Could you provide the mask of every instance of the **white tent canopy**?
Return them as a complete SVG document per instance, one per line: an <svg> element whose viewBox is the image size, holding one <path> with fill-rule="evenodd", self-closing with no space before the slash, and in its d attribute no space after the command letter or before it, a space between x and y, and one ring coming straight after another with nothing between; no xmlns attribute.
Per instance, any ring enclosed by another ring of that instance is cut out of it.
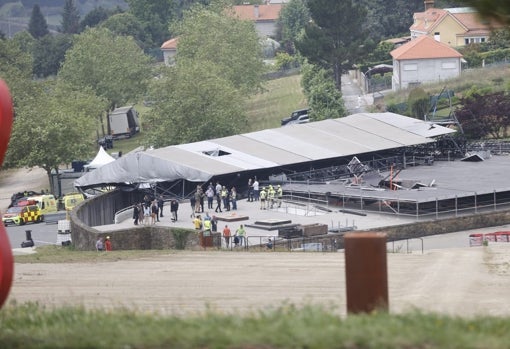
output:
<svg viewBox="0 0 510 349"><path fill-rule="evenodd" d="M115 158L114 158L105 151L103 147L100 146L98 152L93 160L88 164L84 165L84 168L88 171L99 168L105 165L114 161L115 161Z"/></svg>
<svg viewBox="0 0 510 349"><path fill-rule="evenodd" d="M75 181L75 186L83 188L119 183L146 183L169 182L183 179L192 182L205 182L216 176L255 170L273 168L349 156L435 142L431 137L453 133L454 130L427 122L391 113L360 113L341 118L288 126L204 141L130 153L111 163L104 165L99 169L86 174Z"/></svg>

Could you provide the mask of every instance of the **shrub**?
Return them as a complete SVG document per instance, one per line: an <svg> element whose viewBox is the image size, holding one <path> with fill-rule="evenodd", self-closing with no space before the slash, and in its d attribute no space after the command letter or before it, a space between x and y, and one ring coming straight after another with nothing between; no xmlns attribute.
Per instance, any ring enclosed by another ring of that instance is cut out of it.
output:
<svg viewBox="0 0 510 349"><path fill-rule="evenodd" d="M175 244L175 249L179 250L183 250L187 247L186 246L188 240L188 237L191 232L190 230L186 229L172 229L172 232Z"/></svg>

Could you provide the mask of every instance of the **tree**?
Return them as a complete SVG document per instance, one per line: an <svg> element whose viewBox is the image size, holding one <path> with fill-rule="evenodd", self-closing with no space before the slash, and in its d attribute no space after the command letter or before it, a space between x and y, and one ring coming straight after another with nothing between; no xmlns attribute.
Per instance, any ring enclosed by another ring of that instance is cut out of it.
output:
<svg viewBox="0 0 510 349"><path fill-rule="evenodd" d="M309 21L310 19L310 14L308 9L304 0L292 0L281 9L278 21L278 25L281 31L281 40L289 53L294 53L294 47L295 43Z"/></svg>
<svg viewBox="0 0 510 349"><path fill-rule="evenodd" d="M118 13L122 13L121 9L109 10L101 6L100 6L93 9L93 10L86 14L82 21L80 23L80 32L88 28L92 28L97 26L106 20L110 17Z"/></svg>
<svg viewBox="0 0 510 349"><path fill-rule="evenodd" d="M66 0L64 5L64 9L62 14L61 31L66 34L75 34L79 32L80 28L80 16L78 10L75 5L73 0Z"/></svg>
<svg viewBox="0 0 510 349"><path fill-rule="evenodd" d="M48 34L49 34L48 26L46 20L43 15L39 6L36 3L33 7L29 24L28 30L31 35L36 39L38 39Z"/></svg>
<svg viewBox="0 0 510 349"><path fill-rule="evenodd" d="M216 65L211 62L186 61L188 62L181 62L176 66L168 68L161 79L157 80L151 91L151 99L155 101L154 107L151 113L145 117L144 129L148 134L150 145L160 147L175 144L194 142L208 139L228 136L242 132L246 125L246 117L243 97L230 81L224 78Z"/></svg>
<svg viewBox="0 0 510 349"><path fill-rule="evenodd" d="M338 89L336 89L330 73L319 67L308 64L304 66L303 71L302 84L305 96L307 97L308 105L310 109L309 115L314 121L344 117L347 113L341 93Z"/></svg>
<svg viewBox="0 0 510 349"><path fill-rule="evenodd" d="M37 77L45 77L57 74L64 60L67 51L72 45L72 35L59 34L61 35L48 35L36 41L33 46L33 74Z"/></svg>
<svg viewBox="0 0 510 349"><path fill-rule="evenodd" d="M366 10L358 4L354 4L352 0L308 0L308 6L313 20L305 26L305 34L296 44L298 50L311 63L332 71L336 88L341 91L341 76L343 72L351 68L367 49L363 46L368 33L363 28L363 23L366 17Z"/></svg>
<svg viewBox="0 0 510 349"><path fill-rule="evenodd" d="M129 12L133 14L143 25L147 32L150 39L149 46L151 44L161 45L162 43L170 38L169 25L172 19L178 17L175 16L176 10L176 5L179 1L169 0L126 0L129 6Z"/></svg>
<svg viewBox="0 0 510 349"><path fill-rule="evenodd" d="M94 117L101 113L107 103L96 97L90 90L77 90L61 81L57 82L49 81L44 83L38 82L32 82L38 86L32 91L32 95L17 106L15 120L8 152L11 166L42 167L46 172L52 185L52 170L57 172L61 164L69 163L73 160L86 157L93 148L95 133Z"/></svg>
<svg viewBox="0 0 510 349"><path fill-rule="evenodd" d="M137 45L132 37L117 36L106 28L91 28L76 37L73 47L67 52L64 63L59 72L59 77L77 89L81 88L94 91L95 95L109 102L107 112L112 110L129 102L134 103L140 100L146 92L148 81L151 75L150 60ZM105 132L102 116L101 121L103 136Z"/></svg>
<svg viewBox="0 0 510 349"><path fill-rule="evenodd" d="M30 53L22 51L16 40L0 39L0 78L4 80L9 87L11 92L15 108L22 104L24 100L29 99L32 94L33 85L31 80L32 64L32 58Z"/></svg>
<svg viewBox="0 0 510 349"><path fill-rule="evenodd" d="M201 6L197 6L186 13L180 26L176 27L176 31L180 36L176 58L176 62L193 60L199 62L209 62L216 66L221 77L231 82L234 87L245 93L251 93L259 90L262 82L262 75L265 70L259 38L251 21L243 21L226 14L224 9L210 10Z"/></svg>
<svg viewBox="0 0 510 349"><path fill-rule="evenodd" d="M423 88L418 87L410 91L408 98L408 115L416 119L425 120L426 117L431 108L430 101L430 97Z"/></svg>
<svg viewBox="0 0 510 349"><path fill-rule="evenodd" d="M507 138L508 134L508 128L510 125L510 100L509 95L505 92L492 92L494 93L480 94L476 93L460 100L462 107L456 110L456 115L464 131L469 138L477 139L490 137L493 138Z"/></svg>
<svg viewBox="0 0 510 349"><path fill-rule="evenodd" d="M131 13L120 13L112 16L102 22L101 26L107 28L112 32L118 35L126 36L130 36L134 38L139 46L143 48L146 42L146 38L147 36L143 26Z"/></svg>
<svg viewBox="0 0 510 349"><path fill-rule="evenodd" d="M366 29L370 32L370 37L376 42L383 38L393 37L400 35L409 35L409 28L412 24L413 20L413 13L424 11L424 4L423 0L361 0L360 4L366 7L367 11L367 16L364 25ZM436 6L438 5L436 0Z"/></svg>

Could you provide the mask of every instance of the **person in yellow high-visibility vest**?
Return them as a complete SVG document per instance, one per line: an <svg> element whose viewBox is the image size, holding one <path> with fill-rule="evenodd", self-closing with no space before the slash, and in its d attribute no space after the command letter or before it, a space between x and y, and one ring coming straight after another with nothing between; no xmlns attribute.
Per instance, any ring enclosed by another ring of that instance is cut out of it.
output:
<svg viewBox="0 0 510 349"><path fill-rule="evenodd" d="M268 194L267 206L271 208L272 209L274 205L275 193L275 191L272 185L269 185Z"/></svg>

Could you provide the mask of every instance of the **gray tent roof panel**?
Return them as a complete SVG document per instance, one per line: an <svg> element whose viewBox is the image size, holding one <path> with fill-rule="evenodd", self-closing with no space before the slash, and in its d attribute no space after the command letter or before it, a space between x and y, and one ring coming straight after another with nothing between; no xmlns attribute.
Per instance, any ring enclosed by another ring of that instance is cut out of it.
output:
<svg viewBox="0 0 510 349"><path fill-rule="evenodd" d="M272 129L246 134L246 136L263 142L275 148L284 149L291 153L300 155L310 160L324 159L339 156L338 153L331 149L331 147L326 147L323 145L315 143L316 139L312 139L309 137L299 137L293 136L289 129L296 127L301 127L305 125L290 125L277 129Z"/></svg>
<svg viewBox="0 0 510 349"><path fill-rule="evenodd" d="M383 140L388 140L395 144L393 147L408 146L432 142L433 140L424 141L424 137L401 128L397 125L393 125L386 122L380 121L380 119L372 118L364 114L358 114L355 118L347 117L340 120L340 122L350 125L364 132L369 133L368 137L377 136L372 138L375 142ZM374 145L377 147L379 146L376 142Z"/></svg>
<svg viewBox="0 0 510 349"><path fill-rule="evenodd" d="M83 176L75 181L76 187L91 187L111 183L133 183L173 181L182 179L193 182L206 182L213 176L258 169L269 168L311 161L350 156L364 153L432 142L429 137L454 132L450 129L437 125L432 129L430 123L390 113L368 114L353 114L344 118L314 122L298 125L293 125L223 138L144 151L130 153Z"/></svg>
<svg viewBox="0 0 510 349"><path fill-rule="evenodd" d="M233 165L217 160L221 157L210 156L197 149L204 149L205 152L211 149L207 147L194 149L188 149L180 147L185 145L179 146L171 146L153 150L154 154L159 157L162 161L166 161L170 160L175 162L184 167L191 168L200 171L205 171L212 175L241 171L243 170L243 167Z"/></svg>
<svg viewBox="0 0 510 349"><path fill-rule="evenodd" d="M241 152L248 153L279 165L298 163L309 161L309 159L298 154L289 152L288 150L273 147L263 142L247 136L245 135L236 135L233 136L212 140L214 142L223 147L234 148Z"/></svg>
<svg viewBox="0 0 510 349"><path fill-rule="evenodd" d="M457 132L455 130L429 122L425 122L421 120L416 119L397 114L391 113L376 113L370 114L366 113L368 114L363 114L363 116L369 117L399 128L423 137L435 137Z"/></svg>
<svg viewBox="0 0 510 349"><path fill-rule="evenodd" d="M368 133L358 128L343 122L335 120L324 120L313 124L313 127L322 131L325 140L327 136L333 137L328 140L332 148L333 146L338 153L346 155L357 154L398 147L402 146L401 144L374 134Z"/></svg>
<svg viewBox="0 0 510 349"><path fill-rule="evenodd" d="M214 166L214 172L220 174L246 170L253 169L273 167L279 166L278 164L260 157L255 156L246 152L243 152L237 149L224 146L212 141L203 141L193 143L174 146L188 153L199 155L201 159L205 158L207 162L212 161L211 166Z"/></svg>

